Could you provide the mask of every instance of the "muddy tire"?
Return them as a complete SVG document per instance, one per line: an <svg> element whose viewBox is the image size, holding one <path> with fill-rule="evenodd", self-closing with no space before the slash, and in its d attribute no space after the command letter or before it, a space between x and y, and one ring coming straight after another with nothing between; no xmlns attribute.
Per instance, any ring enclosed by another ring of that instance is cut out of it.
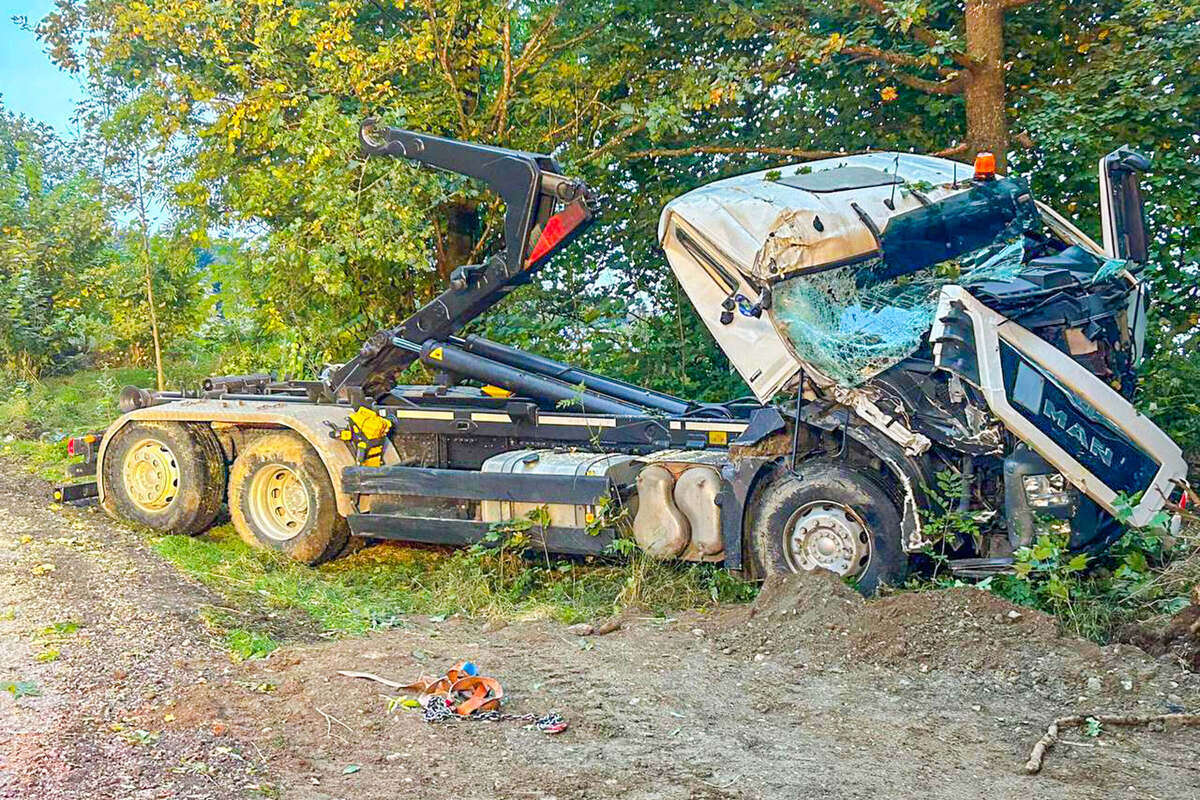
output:
<svg viewBox="0 0 1200 800"><path fill-rule="evenodd" d="M220 511L226 492L226 466L221 448L211 429L203 425L153 421L134 421L122 427L107 446L102 467L106 509L116 515L156 530L175 534L196 535L210 527Z"/></svg>
<svg viewBox="0 0 1200 800"><path fill-rule="evenodd" d="M337 512L335 492L327 470L316 451L298 434L287 431L266 434L256 439L237 457L230 472L229 489L229 510L235 528L246 544L287 554L292 560L314 565L334 558L345 548L349 534L346 520Z"/></svg>
<svg viewBox="0 0 1200 800"><path fill-rule="evenodd" d="M828 461L814 461L801 464L796 473L783 472L758 493L751 510L752 518L748 539L751 561L759 577L824 569L853 579L857 588L863 595L872 596L882 584L900 586L908 576L909 560L901 545L901 514L893 501L876 479L853 465Z"/></svg>

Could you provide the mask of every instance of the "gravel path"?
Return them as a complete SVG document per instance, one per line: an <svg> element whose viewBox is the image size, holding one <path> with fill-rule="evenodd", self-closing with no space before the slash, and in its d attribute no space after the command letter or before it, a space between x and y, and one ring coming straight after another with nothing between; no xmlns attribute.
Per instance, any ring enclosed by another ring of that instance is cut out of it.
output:
<svg viewBox="0 0 1200 800"><path fill-rule="evenodd" d="M187 727L172 724L170 707L175 698L198 685L228 681L235 667L213 646L196 611L219 600L149 552L136 533L93 510L51 509L47 484L21 473L12 463L0 462L0 682L32 682L41 695L15 699L10 692L0 693L0 798L227 798L253 796L254 786L270 787L261 757L252 742L235 740L219 723ZM54 661L39 661L55 651L60 653Z"/></svg>

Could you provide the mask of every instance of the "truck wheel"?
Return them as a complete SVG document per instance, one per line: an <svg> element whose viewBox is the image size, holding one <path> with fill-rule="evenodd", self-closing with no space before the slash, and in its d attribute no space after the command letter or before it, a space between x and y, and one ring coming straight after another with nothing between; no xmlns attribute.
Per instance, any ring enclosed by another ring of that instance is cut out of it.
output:
<svg viewBox="0 0 1200 800"><path fill-rule="evenodd" d="M327 470L315 450L298 434L287 431L268 433L253 441L236 459L231 470L229 486L229 505L232 521L241 538L249 545L285 553L294 560L314 565L336 557L345 546L349 533L346 521L338 514L334 490Z"/></svg>
<svg viewBox="0 0 1200 800"><path fill-rule="evenodd" d="M214 434L208 426L156 421L134 421L122 427L107 446L102 470L106 508L117 515L159 531L190 535L205 531L215 520L225 496L226 468L222 451Z"/></svg>
<svg viewBox="0 0 1200 800"><path fill-rule="evenodd" d="M854 580L859 592L870 597L883 583L898 587L907 577L910 562L901 545L901 513L880 483L859 468L837 462L815 461L800 465L797 473L785 473L766 486L755 502L749 539L752 561L764 576L825 569Z"/></svg>

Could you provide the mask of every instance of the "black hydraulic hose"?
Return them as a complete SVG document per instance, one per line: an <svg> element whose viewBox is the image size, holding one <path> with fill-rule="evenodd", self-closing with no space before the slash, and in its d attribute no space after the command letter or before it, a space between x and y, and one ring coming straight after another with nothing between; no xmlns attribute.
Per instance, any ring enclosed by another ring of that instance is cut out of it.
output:
<svg viewBox="0 0 1200 800"><path fill-rule="evenodd" d="M576 385L582 384L588 389L640 406L661 411L671 415L679 416L687 414L694 406L683 399L570 366L549 358L530 353L474 335L470 335L463 339L452 338L451 342L468 352L517 369Z"/></svg>
<svg viewBox="0 0 1200 800"><path fill-rule="evenodd" d="M628 416L646 416L646 408L629 403L558 380L519 369L464 350L451 344L429 339L421 348L420 360L432 368L481 381L533 398L561 404L564 412L580 411Z"/></svg>

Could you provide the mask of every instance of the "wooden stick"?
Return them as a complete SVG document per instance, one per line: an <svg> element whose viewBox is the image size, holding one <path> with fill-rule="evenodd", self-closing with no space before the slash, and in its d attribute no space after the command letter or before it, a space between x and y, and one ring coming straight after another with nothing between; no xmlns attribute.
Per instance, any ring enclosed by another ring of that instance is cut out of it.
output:
<svg viewBox="0 0 1200 800"><path fill-rule="evenodd" d="M333 736L339 739L345 743L349 744L349 741L339 734L333 732L333 723L336 723L352 734L355 732L345 723L329 714L319 707L314 706L315 710L322 715L327 723L327 737Z"/></svg>
<svg viewBox="0 0 1200 800"><path fill-rule="evenodd" d="M1025 765L1025 771L1029 774L1036 774L1041 770L1046 752L1057 742L1060 731L1069 728L1081 727L1090 719L1096 720L1100 725L1125 726L1140 726L1158 722L1168 725L1189 726L1200 726L1200 714L1190 713L1169 713L1154 715L1111 715L1107 714L1071 715L1058 718L1049 724L1045 733L1034 746Z"/></svg>
<svg viewBox="0 0 1200 800"><path fill-rule="evenodd" d="M371 673L340 670L338 674L345 677L368 679L382 684L391 688L398 689L407 686L398 682L380 677Z"/></svg>

